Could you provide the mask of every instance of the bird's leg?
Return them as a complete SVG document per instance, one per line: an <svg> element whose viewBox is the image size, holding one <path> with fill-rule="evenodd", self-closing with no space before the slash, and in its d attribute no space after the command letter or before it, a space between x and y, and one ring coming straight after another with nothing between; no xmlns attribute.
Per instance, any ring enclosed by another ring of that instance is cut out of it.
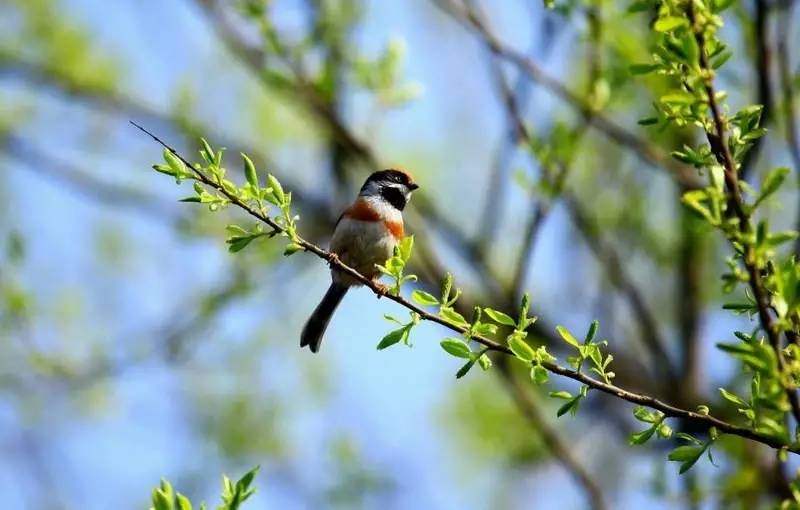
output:
<svg viewBox="0 0 800 510"><path fill-rule="evenodd" d="M378 299L389 294L391 287L388 285L384 284L379 281L379 277L375 277L371 280Z"/></svg>

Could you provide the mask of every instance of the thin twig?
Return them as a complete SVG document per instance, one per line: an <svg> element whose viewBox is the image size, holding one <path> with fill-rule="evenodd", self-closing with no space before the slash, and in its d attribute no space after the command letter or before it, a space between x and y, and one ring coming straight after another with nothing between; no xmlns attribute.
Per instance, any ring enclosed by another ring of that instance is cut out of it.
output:
<svg viewBox="0 0 800 510"><path fill-rule="evenodd" d="M658 399L629 391L552 362L543 362L542 366L550 372L580 382L591 388L627 401L661 411L667 416L686 419L706 428L715 427L719 432L738 436L762 443L773 448L800 454L800 445L786 444L774 437L745 427L737 426L707 414L691 411L673 406ZM387 294L382 286L343 263L334 253L328 251L299 237L293 241L305 250L328 262L331 267L350 276L368 288L378 297L384 297L417 314L421 320L437 323L461 335L469 334L467 328L429 312L399 295ZM169 151L193 172L198 181L214 189L225 196L233 204L242 209L249 215L264 223L278 233L285 232L284 228L267 215L247 204L200 171L174 149L159 138L138 124L130 122L135 126ZM468 337L491 351L514 356L510 348L496 341L483 336L474 334Z"/></svg>

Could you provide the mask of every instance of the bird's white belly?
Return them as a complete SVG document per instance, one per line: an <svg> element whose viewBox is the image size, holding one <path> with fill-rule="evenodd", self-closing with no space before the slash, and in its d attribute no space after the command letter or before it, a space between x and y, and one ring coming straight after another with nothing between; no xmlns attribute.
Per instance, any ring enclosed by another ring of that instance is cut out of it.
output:
<svg viewBox="0 0 800 510"><path fill-rule="evenodd" d="M344 263L366 276L370 278L376 277L379 273L375 266L377 264L383 265L392 254L397 242L395 238L381 221L363 221L346 218L341 219L334 232L331 242L331 251L337 254ZM335 270L332 275L335 281L349 285L359 284L354 279Z"/></svg>

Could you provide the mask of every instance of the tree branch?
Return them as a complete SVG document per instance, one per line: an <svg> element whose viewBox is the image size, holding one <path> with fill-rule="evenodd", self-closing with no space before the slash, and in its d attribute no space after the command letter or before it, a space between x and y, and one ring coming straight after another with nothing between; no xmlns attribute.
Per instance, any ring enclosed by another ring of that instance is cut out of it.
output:
<svg viewBox="0 0 800 510"><path fill-rule="evenodd" d="M629 402L652 408L660 411L669 417L683 418L705 428L715 427L719 432L738 436L767 445L773 448L790 452L800 455L800 445L786 444L774 437L754 430L729 423L710 415L679 408L652 397L632 392L552 362L542 362L542 366L550 372L577 381L591 388ZM437 323L461 335L468 335L468 329L428 311L398 295L387 294L382 286L341 262L336 255L299 237L292 241L305 250L328 262L331 267L351 277L368 288L378 297L384 297L417 314L421 320ZM242 209L249 215L270 227L276 234L286 231L269 216L255 209L195 168L195 166L162 140L142 127L132 122L133 125L149 136L180 160L193 172L198 181L214 189L223 195L233 204ZM474 334L468 337L490 351L514 356L510 348L496 341L481 335Z"/></svg>
<svg viewBox="0 0 800 510"><path fill-rule="evenodd" d="M695 28L694 2L688 2L687 16L692 27L699 50L700 67L710 77L704 80L704 87L715 131L706 131L708 141L717 160L724 170L724 177L729 207L733 210L739 222L738 228L743 235L750 235L753 230L749 215L745 209L745 204L741 190L737 166L727 142L725 122L716 98L713 82L713 72L709 64L703 33ZM771 303L761 275L760 269L757 265L755 249L752 244L746 243L743 255L743 261L749 277L749 285L757 305L760 322L776 355L781 376L785 373L785 360L781 344L779 327L770 314ZM800 425L800 401L795 390L787 387L786 392L796 423Z"/></svg>

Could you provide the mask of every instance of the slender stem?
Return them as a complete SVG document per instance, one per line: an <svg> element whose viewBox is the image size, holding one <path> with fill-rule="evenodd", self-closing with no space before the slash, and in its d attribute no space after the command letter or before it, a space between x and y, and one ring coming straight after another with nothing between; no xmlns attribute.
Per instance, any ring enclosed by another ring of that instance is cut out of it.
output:
<svg viewBox="0 0 800 510"><path fill-rule="evenodd" d="M737 426L707 414L703 414L676 407L650 396L635 393L575 371L552 362L543 362L542 366L552 373L557 374L584 384L588 387L630 402L659 410L669 417L683 418L706 428L715 427L721 432L746 438L785 451L800 454L800 445L786 444L774 437L745 427ZM333 253L299 237L292 240L304 249L327 261L331 266L353 278L368 288L379 297L384 297L417 314L421 320L437 323L462 335L468 332L466 328L430 312L398 295L387 294L383 287L345 264ZM193 171L198 181L220 192L233 204L242 209L249 215L271 227L276 234L286 231L269 216L246 203L200 171L190 162L159 138L138 124L130 122L136 127L149 136L183 162L185 166ZM496 341L480 335L472 334L470 339L492 351L513 356L511 349Z"/></svg>

